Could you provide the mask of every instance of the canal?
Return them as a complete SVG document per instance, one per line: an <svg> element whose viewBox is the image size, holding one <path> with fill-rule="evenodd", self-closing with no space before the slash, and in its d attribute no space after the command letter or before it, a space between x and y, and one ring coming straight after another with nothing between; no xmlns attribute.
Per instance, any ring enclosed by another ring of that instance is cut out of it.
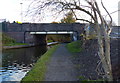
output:
<svg viewBox="0 0 120 83"><path fill-rule="evenodd" d="M34 64L40 57L42 55L47 51L47 46L35 46L37 47L23 48L15 49L3 50L2 53L2 67L0 67L0 82L3 81L20 81L33 66Z"/></svg>

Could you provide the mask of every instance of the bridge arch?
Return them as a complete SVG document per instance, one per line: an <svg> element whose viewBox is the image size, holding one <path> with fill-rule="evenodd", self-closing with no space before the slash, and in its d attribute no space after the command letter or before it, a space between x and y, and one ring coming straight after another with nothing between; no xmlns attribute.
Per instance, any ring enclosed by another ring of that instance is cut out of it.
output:
<svg viewBox="0 0 120 83"><path fill-rule="evenodd" d="M30 32L25 32L24 35L24 43L34 43L36 45L46 45L47 43L46 39L47 41L46 35L70 35L71 40L74 41L78 40L78 33L74 31L52 31L48 32L44 31L45 32L41 31L37 32L35 31L28 31ZM32 38L34 39L30 39L34 41L29 41L28 39L30 38L27 38L31 36L34 36ZM28 34L29 33L29 35L25 35Z"/></svg>

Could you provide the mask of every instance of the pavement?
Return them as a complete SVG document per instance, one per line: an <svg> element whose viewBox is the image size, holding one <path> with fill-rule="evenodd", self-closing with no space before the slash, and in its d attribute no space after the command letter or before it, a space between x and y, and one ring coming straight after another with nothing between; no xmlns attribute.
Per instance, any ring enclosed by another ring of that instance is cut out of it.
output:
<svg viewBox="0 0 120 83"><path fill-rule="evenodd" d="M45 77L45 81L77 81L76 70L73 63L72 64L71 55L72 57L71 53L68 53L70 52L66 49L65 45L67 44L61 44L57 49L53 55L52 54L51 60L48 64L47 67L47 71Z"/></svg>

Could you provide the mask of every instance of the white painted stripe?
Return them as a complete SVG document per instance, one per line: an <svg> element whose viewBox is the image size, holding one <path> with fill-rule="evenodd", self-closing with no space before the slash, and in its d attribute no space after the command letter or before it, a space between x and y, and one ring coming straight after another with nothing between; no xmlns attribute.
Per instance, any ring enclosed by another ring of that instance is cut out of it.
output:
<svg viewBox="0 0 120 83"><path fill-rule="evenodd" d="M73 34L73 32L72 31L68 32L64 32L60 31L62 32L30 32L30 34Z"/></svg>
<svg viewBox="0 0 120 83"><path fill-rule="evenodd" d="M47 32L47 34L57 34L57 32Z"/></svg>
<svg viewBox="0 0 120 83"><path fill-rule="evenodd" d="M69 32L67 33L73 34L73 32Z"/></svg>
<svg viewBox="0 0 120 83"><path fill-rule="evenodd" d="M68 34L68 32L58 32L58 34Z"/></svg>
<svg viewBox="0 0 120 83"><path fill-rule="evenodd" d="M36 34L46 34L46 32L36 32Z"/></svg>
<svg viewBox="0 0 120 83"><path fill-rule="evenodd" d="M35 34L35 32L30 32L30 34Z"/></svg>

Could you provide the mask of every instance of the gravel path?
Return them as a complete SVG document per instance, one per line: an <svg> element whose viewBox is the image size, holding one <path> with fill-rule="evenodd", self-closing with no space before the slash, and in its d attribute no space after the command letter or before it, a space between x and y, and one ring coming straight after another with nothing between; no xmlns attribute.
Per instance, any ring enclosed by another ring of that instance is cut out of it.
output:
<svg viewBox="0 0 120 83"><path fill-rule="evenodd" d="M51 60L49 64L48 62L47 71L47 72L45 76L45 81L77 81L77 75L76 70L73 63L72 64L71 56L72 56L68 51L65 46L67 44L61 44L57 50L56 51L51 58Z"/></svg>
<svg viewBox="0 0 120 83"><path fill-rule="evenodd" d="M103 79L102 76L98 75L99 74L95 71L96 69L97 64L98 66L98 61L100 60L98 54L97 40L90 40L89 42L88 40L85 46L83 51L79 53L76 53L71 55L67 50L65 47L65 44L60 45L60 46L53 55L51 59L51 61L48 65L48 67L46 75L46 81L74 81L89 80L87 79L92 80L98 80ZM118 51L119 49L119 45L118 43L119 41L115 39L112 39L111 42L111 57L112 65L114 80L120 79L120 69L119 71L120 66L119 62L118 58L119 59L118 55L119 55Z"/></svg>

